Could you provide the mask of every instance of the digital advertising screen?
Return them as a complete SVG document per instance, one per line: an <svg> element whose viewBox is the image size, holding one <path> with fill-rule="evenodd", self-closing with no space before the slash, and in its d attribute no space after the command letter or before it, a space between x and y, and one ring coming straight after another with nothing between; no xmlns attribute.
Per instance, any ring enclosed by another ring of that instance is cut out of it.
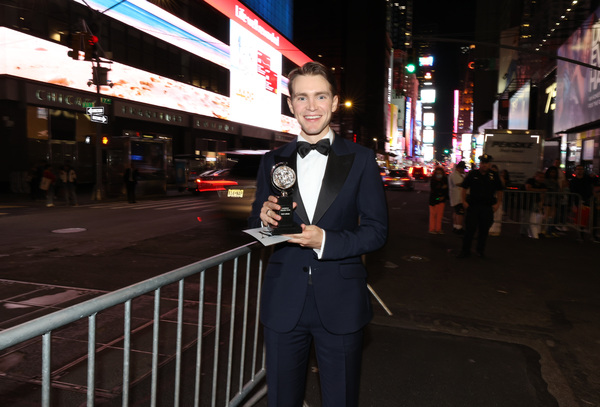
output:
<svg viewBox="0 0 600 407"><path fill-rule="evenodd" d="M530 83L528 82L520 88L510 99L509 104L508 127L510 129L528 130L529 118L530 94Z"/></svg>
<svg viewBox="0 0 600 407"><path fill-rule="evenodd" d="M145 0L75 0L76 2L89 7L114 19L189 52L223 67L229 69L229 46L188 23Z"/></svg>
<svg viewBox="0 0 600 407"><path fill-rule="evenodd" d="M250 119L242 114L233 119L231 101L229 97L212 92L156 74L115 62L110 63L108 78L114 86L101 86L102 96L119 98L190 113L248 124L299 135L300 127L294 118L281 114L280 95L275 94L281 91L281 56L270 57L272 51L264 47L259 65L257 51L254 69L259 72L257 81L262 80L262 87L265 91L254 105L260 108L261 121ZM67 55L68 47L32 36L0 26L0 75L9 75L84 91L96 94L95 86L88 85L92 77L92 63L88 61L74 60Z"/></svg>
<svg viewBox="0 0 600 407"><path fill-rule="evenodd" d="M600 119L600 70L588 68L578 64L558 59L557 64L557 81L554 117L554 133L562 132L584 124L592 122ZM557 51L558 56L589 64L597 67L600 66L600 21L598 17L600 10L599 7L569 38Z"/></svg>
<svg viewBox="0 0 600 407"><path fill-rule="evenodd" d="M436 90L432 88L427 88L429 89L422 89L420 92L420 96L422 103L427 104L431 104L435 103L436 99Z"/></svg>
<svg viewBox="0 0 600 407"><path fill-rule="evenodd" d="M231 120L271 129L278 130L280 126L281 104L280 83L282 64L282 57L281 53L237 23L232 20L230 24L231 52L231 79L230 88Z"/></svg>
<svg viewBox="0 0 600 407"><path fill-rule="evenodd" d="M231 87L230 96L231 109L226 119L238 122L281 131L290 131L287 118L281 118L281 95L288 95L287 78L282 75L282 54L296 64L301 65L312 60L283 36L259 18L243 4L236 0L204 0L230 19L230 45L224 43L188 23L145 0L74 0L88 7L198 56L230 70ZM257 73L249 76L251 70Z"/></svg>

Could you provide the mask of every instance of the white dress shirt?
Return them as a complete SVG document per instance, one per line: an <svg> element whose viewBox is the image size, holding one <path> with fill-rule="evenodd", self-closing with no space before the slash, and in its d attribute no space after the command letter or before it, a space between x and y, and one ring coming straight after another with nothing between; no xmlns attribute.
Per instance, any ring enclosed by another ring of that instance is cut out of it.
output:
<svg viewBox="0 0 600 407"><path fill-rule="evenodd" d="M304 158L297 156L297 166L298 187L304 206L310 222L312 223L327 164L328 157L315 150L311 150ZM321 249L314 249L320 259L321 258L325 243L325 231L323 231L323 239ZM328 138L333 145L334 132L330 129L328 133L323 139ZM308 141L299 135L298 141Z"/></svg>

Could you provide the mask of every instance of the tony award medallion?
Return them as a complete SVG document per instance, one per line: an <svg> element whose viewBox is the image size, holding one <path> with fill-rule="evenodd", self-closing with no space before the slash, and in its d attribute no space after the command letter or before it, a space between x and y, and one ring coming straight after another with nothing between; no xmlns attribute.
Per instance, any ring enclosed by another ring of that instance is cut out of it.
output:
<svg viewBox="0 0 600 407"><path fill-rule="evenodd" d="M286 165L288 163L278 163L273 168L271 172L271 179L273 186L281 192L281 195L278 199L278 203L281 208L278 213L282 218L278 222L278 226L271 232L275 235L301 233L301 226L294 222L293 217L293 198L291 195L291 189L296 183L296 174L293 169Z"/></svg>

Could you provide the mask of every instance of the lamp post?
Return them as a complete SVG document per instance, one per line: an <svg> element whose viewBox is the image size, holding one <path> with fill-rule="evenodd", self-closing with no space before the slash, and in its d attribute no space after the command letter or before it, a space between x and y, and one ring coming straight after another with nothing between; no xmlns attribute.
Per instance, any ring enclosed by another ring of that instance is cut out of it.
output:
<svg viewBox="0 0 600 407"><path fill-rule="evenodd" d="M375 151L377 154L378 148L378 138L373 138L373 140L375 144Z"/></svg>
<svg viewBox="0 0 600 407"><path fill-rule="evenodd" d="M348 113L350 113L353 105L352 101L348 100L346 100L343 104L343 106L340 113L341 114L340 123L340 131L341 135L343 138L347 138L348 129L349 127L347 122L348 118Z"/></svg>

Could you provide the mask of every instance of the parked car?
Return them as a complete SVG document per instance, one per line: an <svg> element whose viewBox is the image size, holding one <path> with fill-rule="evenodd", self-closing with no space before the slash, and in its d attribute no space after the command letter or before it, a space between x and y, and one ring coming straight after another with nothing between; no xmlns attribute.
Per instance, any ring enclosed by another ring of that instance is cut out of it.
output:
<svg viewBox="0 0 600 407"><path fill-rule="evenodd" d="M211 170L203 173L191 180L188 184L188 189L195 194L214 191L223 191L227 187L237 185L237 182L228 178L231 169L222 169L220 170Z"/></svg>
<svg viewBox="0 0 600 407"><path fill-rule="evenodd" d="M250 216L251 210L251 206L255 198L256 188L256 179L262 154L244 154L234 157L238 161L231 169L228 178L236 182L236 185L230 185L217 192L219 199L219 210L225 218L236 220L245 220Z"/></svg>
<svg viewBox="0 0 600 407"><path fill-rule="evenodd" d="M386 189L395 189L414 190L414 182L408 171L400 169L398 170L390 170L387 174L382 177L383 182Z"/></svg>

